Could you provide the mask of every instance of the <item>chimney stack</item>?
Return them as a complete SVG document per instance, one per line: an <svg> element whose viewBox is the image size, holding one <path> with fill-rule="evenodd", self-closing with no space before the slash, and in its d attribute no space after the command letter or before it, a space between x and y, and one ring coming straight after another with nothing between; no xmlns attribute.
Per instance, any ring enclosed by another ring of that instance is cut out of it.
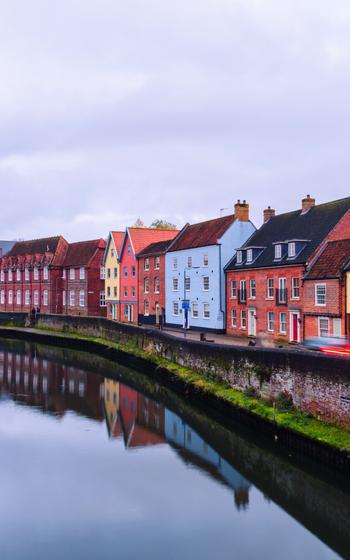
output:
<svg viewBox="0 0 350 560"><path fill-rule="evenodd" d="M311 208L315 206L315 202L316 204L315 198L310 197L309 193L306 197L307 198L302 199L302 212L306 212Z"/></svg>
<svg viewBox="0 0 350 560"><path fill-rule="evenodd" d="M234 215L237 220L245 222L249 221L249 204L244 199L243 202L237 199L237 202L234 207Z"/></svg>
<svg viewBox="0 0 350 560"><path fill-rule="evenodd" d="M270 218L275 216L275 209L272 209L269 205L268 208L263 211L263 221L264 223L268 221Z"/></svg>

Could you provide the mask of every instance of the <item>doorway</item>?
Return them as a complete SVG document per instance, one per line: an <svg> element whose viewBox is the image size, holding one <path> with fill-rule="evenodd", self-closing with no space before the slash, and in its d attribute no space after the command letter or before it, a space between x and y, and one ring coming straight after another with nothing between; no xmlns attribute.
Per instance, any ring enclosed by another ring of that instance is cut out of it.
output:
<svg viewBox="0 0 350 560"><path fill-rule="evenodd" d="M291 312L290 315L290 342L299 343L300 341L300 323L299 321L300 317L300 313L298 312Z"/></svg>

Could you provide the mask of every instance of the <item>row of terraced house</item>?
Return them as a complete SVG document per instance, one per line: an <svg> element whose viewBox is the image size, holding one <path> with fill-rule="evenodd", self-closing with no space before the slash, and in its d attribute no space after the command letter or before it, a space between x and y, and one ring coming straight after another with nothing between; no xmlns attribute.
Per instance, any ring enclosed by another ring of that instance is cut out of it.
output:
<svg viewBox="0 0 350 560"><path fill-rule="evenodd" d="M345 336L350 332L350 197L316 206L315 199L307 195L297 210L277 215L271 206L263 212L263 224L258 230L250 220L248 202L237 201L232 214L195 224L186 224L181 230L129 227L124 231L111 231L106 239L69 243L61 236L13 243L0 242L0 312L29 312L34 310L46 313L103 316L116 321L220 333L238 337L256 337L260 335L276 340L298 343L311 336Z"/></svg>

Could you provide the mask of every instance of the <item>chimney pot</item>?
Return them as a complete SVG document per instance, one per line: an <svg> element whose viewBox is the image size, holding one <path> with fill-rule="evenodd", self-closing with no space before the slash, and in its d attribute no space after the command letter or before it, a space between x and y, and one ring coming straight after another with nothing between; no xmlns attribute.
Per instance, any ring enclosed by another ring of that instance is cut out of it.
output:
<svg viewBox="0 0 350 560"><path fill-rule="evenodd" d="M270 218L275 216L275 209L272 209L271 206L268 206L268 208L264 210L263 215L263 219L264 223L268 221Z"/></svg>
<svg viewBox="0 0 350 560"><path fill-rule="evenodd" d="M302 212L307 212L310 208L314 207L316 202L315 198L311 197L308 193L306 197L302 199Z"/></svg>
<svg viewBox="0 0 350 560"><path fill-rule="evenodd" d="M237 202L234 207L234 215L237 220L246 222L249 221L249 204L244 199L242 203L241 202L238 198Z"/></svg>

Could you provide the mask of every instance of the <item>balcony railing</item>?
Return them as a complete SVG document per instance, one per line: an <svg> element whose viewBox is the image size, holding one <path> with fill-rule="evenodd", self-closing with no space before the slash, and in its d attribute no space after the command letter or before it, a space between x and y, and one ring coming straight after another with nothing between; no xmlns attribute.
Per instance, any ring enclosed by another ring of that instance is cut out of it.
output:
<svg viewBox="0 0 350 560"><path fill-rule="evenodd" d="M276 304L279 305L283 305L287 304L288 295L287 290L288 289L276 289Z"/></svg>
<svg viewBox="0 0 350 560"><path fill-rule="evenodd" d="M247 290L245 289L239 289L238 292L238 303L242 304L247 302Z"/></svg>

